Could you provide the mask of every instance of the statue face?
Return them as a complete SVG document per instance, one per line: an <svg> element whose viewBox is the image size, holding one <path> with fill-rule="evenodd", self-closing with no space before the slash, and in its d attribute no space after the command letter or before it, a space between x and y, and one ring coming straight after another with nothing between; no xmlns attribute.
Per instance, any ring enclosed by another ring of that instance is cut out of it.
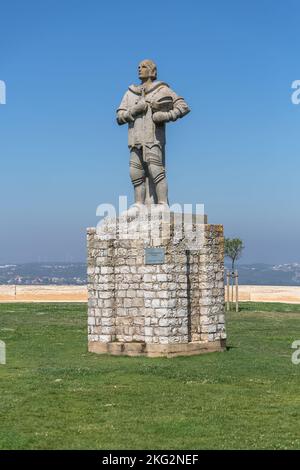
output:
<svg viewBox="0 0 300 470"><path fill-rule="evenodd" d="M153 80L154 78L153 69L155 66L156 65L147 60L141 61L138 67L138 74L140 79L142 80L146 80L150 78Z"/></svg>
<svg viewBox="0 0 300 470"><path fill-rule="evenodd" d="M143 61L139 64L138 69L138 74L140 79L148 79L150 75L150 70L148 64L144 61Z"/></svg>

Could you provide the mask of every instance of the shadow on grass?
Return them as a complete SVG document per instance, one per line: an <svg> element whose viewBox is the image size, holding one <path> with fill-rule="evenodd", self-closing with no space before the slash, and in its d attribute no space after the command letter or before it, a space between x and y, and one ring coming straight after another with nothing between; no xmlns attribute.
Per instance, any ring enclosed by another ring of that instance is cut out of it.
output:
<svg viewBox="0 0 300 470"><path fill-rule="evenodd" d="M226 347L226 351L230 351L232 349L239 349L238 346L227 345Z"/></svg>

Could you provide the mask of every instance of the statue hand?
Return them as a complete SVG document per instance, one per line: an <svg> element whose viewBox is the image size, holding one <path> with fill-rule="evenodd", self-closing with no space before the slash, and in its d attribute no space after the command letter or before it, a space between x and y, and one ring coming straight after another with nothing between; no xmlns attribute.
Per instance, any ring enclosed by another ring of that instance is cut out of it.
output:
<svg viewBox="0 0 300 470"><path fill-rule="evenodd" d="M154 113L160 110L160 103L156 101L152 101L154 102L151 102L151 108L153 112Z"/></svg>
<svg viewBox="0 0 300 470"><path fill-rule="evenodd" d="M170 120L169 112L165 112L160 111L156 112L155 112L152 117L154 122L158 124L161 123L166 122Z"/></svg>
<svg viewBox="0 0 300 470"><path fill-rule="evenodd" d="M136 116L143 113L147 110L148 106L148 105L143 97L137 104L133 106L131 110L131 114L134 116Z"/></svg>

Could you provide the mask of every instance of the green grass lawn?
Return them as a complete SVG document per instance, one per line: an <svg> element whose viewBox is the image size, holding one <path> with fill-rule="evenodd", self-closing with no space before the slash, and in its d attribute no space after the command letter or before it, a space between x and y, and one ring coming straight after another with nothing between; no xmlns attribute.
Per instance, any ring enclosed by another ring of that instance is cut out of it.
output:
<svg viewBox="0 0 300 470"><path fill-rule="evenodd" d="M192 357L164 358L138 358L99 356L87 352L86 304L0 304L0 339L7 343L7 365L0 365L0 449L245 449L300 449L300 367L291 363L291 343L300 337L300 306L277 304L248 304L242 304L242 312L227 314L228 351Z"/></svg>

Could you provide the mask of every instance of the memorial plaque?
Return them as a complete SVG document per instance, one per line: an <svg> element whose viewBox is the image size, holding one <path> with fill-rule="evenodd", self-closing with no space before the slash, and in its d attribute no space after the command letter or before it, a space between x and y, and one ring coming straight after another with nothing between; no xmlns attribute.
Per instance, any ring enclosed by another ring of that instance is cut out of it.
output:
<svg viewBox="0 0 300 470"><path fill-rule="evenodd" d="M159 264L163 264L165 261L165 249L160 247L158 248L146 248L145 251L145 264L148 265Z"/></svg>

